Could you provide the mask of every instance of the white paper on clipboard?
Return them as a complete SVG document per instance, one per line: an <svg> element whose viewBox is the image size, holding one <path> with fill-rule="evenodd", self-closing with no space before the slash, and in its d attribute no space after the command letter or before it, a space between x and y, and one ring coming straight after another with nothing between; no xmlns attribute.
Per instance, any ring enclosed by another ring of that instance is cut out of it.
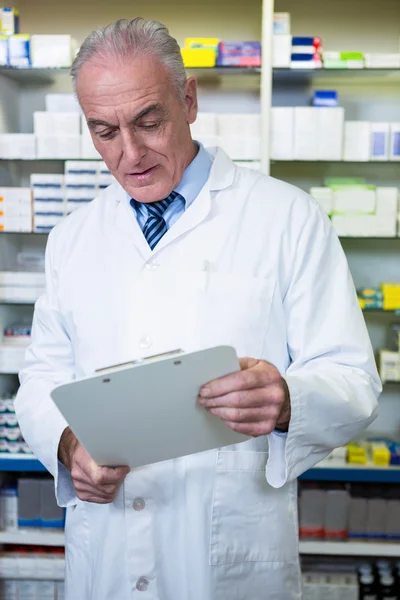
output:
<svg viewBox="0 0 400 600"><path fill-rule="evenodd" d="M112 370L106 370L93 376L59 386L52 391L51 396L76 436L97 464L105 466L127 465L133 468L245 441L249 438L230 429L218 418L210 414L196 403L200 387L211 380L239 370L239 362L234 348L226 345L189 353L173 354L166 358L135 363Z"/></svg>

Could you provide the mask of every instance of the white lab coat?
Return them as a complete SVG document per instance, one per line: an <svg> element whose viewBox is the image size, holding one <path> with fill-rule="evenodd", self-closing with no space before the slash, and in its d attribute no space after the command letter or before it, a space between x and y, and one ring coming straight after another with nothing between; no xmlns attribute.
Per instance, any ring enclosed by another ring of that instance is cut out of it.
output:
<svg viewBox="0 0 400 600"><path fill-rule="evenodd" d="M297 534L296 477L327 455L331 450L359 434L375 417L380 384L362 316L341 246L330 224L315 201L300 190L247 169L236 167L222 151L217 149L210 178L195 201L166 234L153 252L149 249L122 188L114 183L89 205L71 215L50 234L47 250L47 294L36 303L32 342L22 374L16 409L22 430L33 451L55 477L58 502L67 506L66 537L67 600L290 600L300 598ZM291 395L292 415L288 437L276 433L237 445L132 470L113 504L107 505L90 504L77 500L68 471L57 460L57 446L66 423L48 396L52 387L100 368L139 357L178 348L193 350L219 344L233 344L240 356L260 357L274 364L286 378Z"/></svg>

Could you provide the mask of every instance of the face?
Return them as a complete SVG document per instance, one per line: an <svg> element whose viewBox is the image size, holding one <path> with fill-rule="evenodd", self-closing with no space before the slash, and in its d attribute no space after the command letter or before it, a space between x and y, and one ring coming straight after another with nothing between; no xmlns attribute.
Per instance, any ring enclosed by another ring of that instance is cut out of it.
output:
<svg viewBox="0 0 400 600"><path fill-rule="evenodd" d="M189 126L197 117L197 100L196 81L192 78L186 81L184 103L180 100L167 68L153 56L142 56L125 63L112 59L102 62L92 59L82 67L77 80L77 94L91 133L94 144L112 174L132 198L140 202L153 202L166 198L179 183L187 166L193 159L197 151L192 140Z"/></svg>

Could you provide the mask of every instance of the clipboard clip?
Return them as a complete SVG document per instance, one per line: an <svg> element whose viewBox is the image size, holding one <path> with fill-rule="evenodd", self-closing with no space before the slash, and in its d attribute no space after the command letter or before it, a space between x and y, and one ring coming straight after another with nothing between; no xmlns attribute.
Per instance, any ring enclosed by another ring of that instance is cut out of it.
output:
<svg viewBox="0 0 400 600"><path fill-rule="evenodd" d="M114 370L118 370L122 368L139 364L143 364L154 361L175 356L183 353L184 351L181 349L176 349L174 350L149 356L118 364L107 367L104 367L95 371L96 374L106 373L110 373Z"/></svg>

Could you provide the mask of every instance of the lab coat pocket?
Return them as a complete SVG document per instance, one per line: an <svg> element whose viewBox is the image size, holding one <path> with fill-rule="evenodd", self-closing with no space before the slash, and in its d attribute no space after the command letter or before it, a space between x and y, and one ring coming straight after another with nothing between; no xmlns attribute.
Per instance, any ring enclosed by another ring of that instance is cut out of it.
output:
<svg viewBox="0 0 400 600"><path fill-rule="evenodd" d="M224 344L231 345L235 347L239 355L260 358L269 320L270 312L275 285L273 278L253 277L247 277L231 274L203 272L203 278L198 299L198 317L196 321L202 347Z"/></svg>
<svg viewBox="0 0 400 600"><path fill-rule="evenodd" d="M268 456L267 452L220 451L217 459L212 512L210 548L210 564L215 565L246 562L284 562L297 560L297 527L295 487L290 484L278 489L273 488L267 483L265 469Z"/></svg>

